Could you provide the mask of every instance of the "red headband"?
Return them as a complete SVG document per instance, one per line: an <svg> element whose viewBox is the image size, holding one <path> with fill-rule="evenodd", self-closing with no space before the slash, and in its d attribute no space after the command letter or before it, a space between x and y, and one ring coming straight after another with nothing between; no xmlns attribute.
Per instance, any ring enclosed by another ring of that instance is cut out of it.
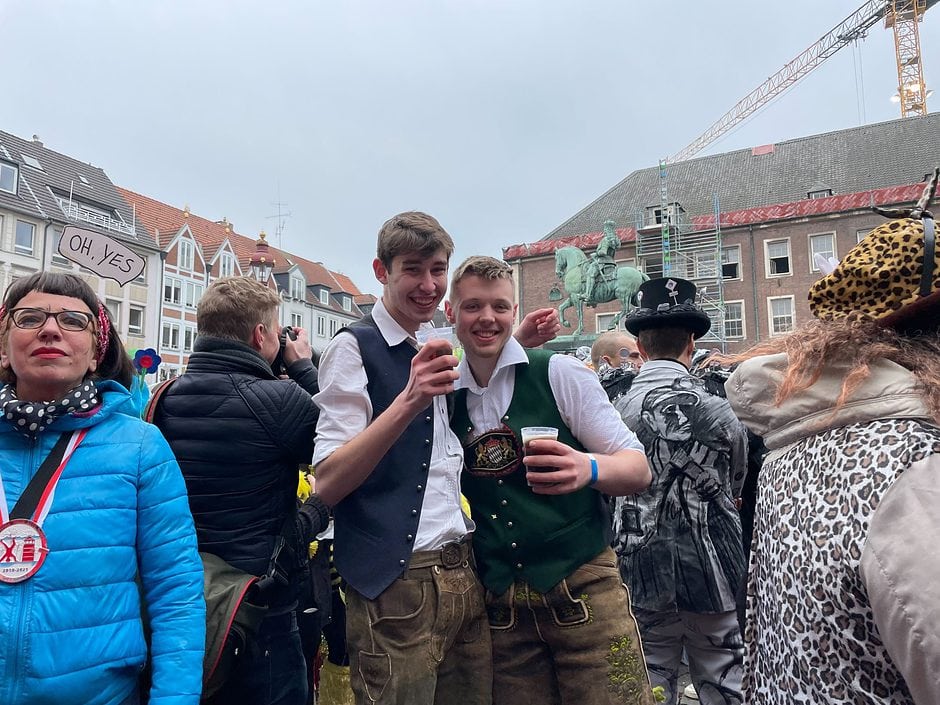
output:
<svg viewBox="0 0 940 705"><path fill-rule="evenodd" d="M108 348L111 329L110 323L104 306L99 301L98 308L98 318L99 330L97 344L96 359L99 364L103 360Z"/></svg>

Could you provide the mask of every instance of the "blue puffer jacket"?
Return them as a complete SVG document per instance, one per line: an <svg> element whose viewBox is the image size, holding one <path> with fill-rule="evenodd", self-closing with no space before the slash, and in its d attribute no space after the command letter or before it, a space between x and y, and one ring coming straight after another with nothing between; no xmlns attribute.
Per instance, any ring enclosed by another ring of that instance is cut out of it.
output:
<svg viewBox="0 0 940 705"><path fill-rule="evenodd" d="M38 573L29 580L13 585L0 583L0 702L4 705L116 705L133 701L138 676L147 656L141 621L140 592L134 576L139 572L152 627L153 684L150 705L196 705L200 697L205 630L202 569L183 479L167 443L156 428L136 418L130 394L115 382L99 382L103 403L98 412L86 417L67 416L57 420L33 443L0 419L0 470L9 507L13 506L60 433L88 427L88 433L65 467L44 525L50 552Z"/></svg>

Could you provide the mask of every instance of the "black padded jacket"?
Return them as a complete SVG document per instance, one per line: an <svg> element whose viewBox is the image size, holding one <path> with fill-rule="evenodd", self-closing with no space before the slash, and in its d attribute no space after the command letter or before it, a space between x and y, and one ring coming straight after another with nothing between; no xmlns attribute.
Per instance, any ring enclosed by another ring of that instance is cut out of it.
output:
<svg viewBox="0 0 940 705"><path fill-rule="evenodd" d="M256 575L265 575L278 537L289 518L294 518L294 546L304 546L328 525L328 510L316 494L297 512L298 466L311 462L318 411L311 397L317 390L317 371L310 360L299 360L288 368L289 381L275 378L268 363L250 346L234 341L198 336L185 373L168 388L154 414L154 423L161 429L176 456L185 479L200 550L216 554L238 569ZM270 597L272 606L291 602L296 586L274 590Z"/></svg>

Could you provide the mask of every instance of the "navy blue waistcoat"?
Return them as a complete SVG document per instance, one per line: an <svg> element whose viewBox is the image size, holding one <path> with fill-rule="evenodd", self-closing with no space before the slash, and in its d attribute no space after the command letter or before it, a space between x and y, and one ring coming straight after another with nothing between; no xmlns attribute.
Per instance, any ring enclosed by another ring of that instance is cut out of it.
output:
<svg viewBox="0 0 940 705"><path fill-rule="evenodd" d="M339 574L355 589L367 598L374 599L405 571L412 554L428 477L434 430L433 404L415 417L365 481L334 507L335 530L334 541L335 562ZM415 349L406 341L393 347L388 345L370 315L347 327L357 340L367 378L374 419L384 412L407 385Z"/></svg>

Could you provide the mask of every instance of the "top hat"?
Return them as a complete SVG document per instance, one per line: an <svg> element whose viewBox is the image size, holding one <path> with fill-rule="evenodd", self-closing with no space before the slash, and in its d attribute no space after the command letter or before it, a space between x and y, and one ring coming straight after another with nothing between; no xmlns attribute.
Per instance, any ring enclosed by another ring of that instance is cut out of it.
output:
<svg viewBox="0 0 940 705"><path fill-rule="evenodd" d="M626 329L632 334L636 335L643 330L655 328L672 327L690 330L696 340L710 331L712 323L709 317L695 302L697 288L692 282L676 277L664 277L650 280L641 285L635 296L637 307L624 318Z"/></svg>
<svg viewBox="0 0 940 705"><path fill-rule="evenodd" d="M874 229L846 255L833 271L815 283L808 294L810 309L816 317L825 320L840 320L855 312L884 325L902 329L919 326L925 321L931 325L936 325L936 309L940 303L940 249L936 245L937 230L933 217L927 209L935 193L940 171L938 166L914 208L903 210L875 210L894 219Z"/></svg>

